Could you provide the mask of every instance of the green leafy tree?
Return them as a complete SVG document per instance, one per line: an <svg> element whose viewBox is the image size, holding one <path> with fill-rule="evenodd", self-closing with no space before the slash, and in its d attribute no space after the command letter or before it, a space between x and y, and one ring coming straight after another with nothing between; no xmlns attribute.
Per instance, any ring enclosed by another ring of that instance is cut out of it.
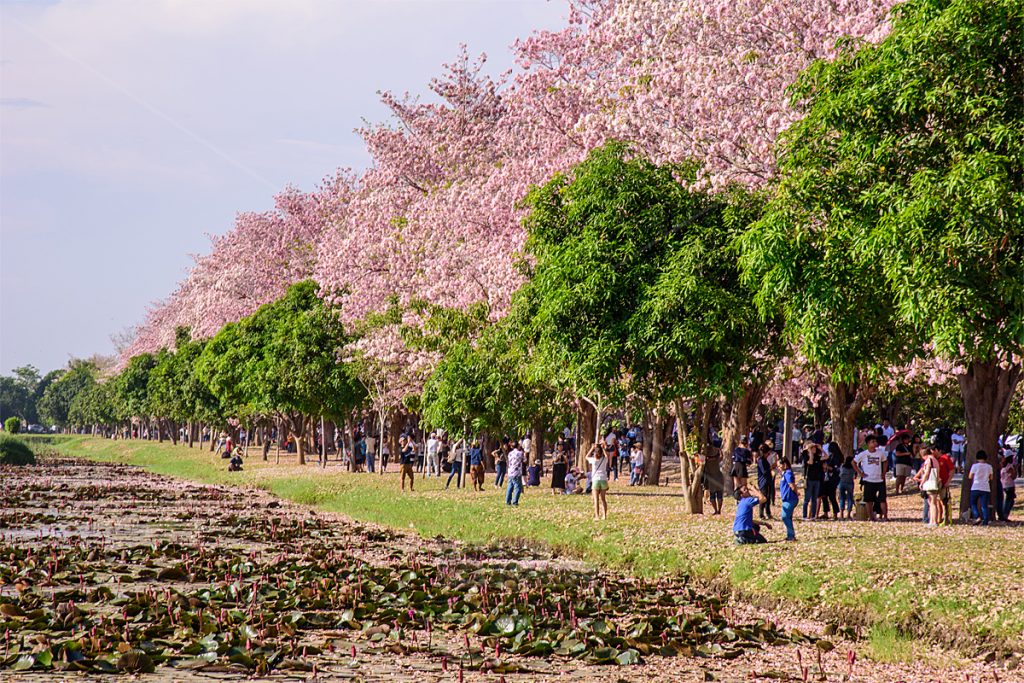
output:
<svg viewBox="0 0 1024 683"><path fill-rule="evenodd" d="M518 433L530 431L537 447L530 457L537 458L546 427L563 422L569 409L565 396L554 385L530 373L530 351L514 331L515 318L507 318L486 327L472 338L463 338L446 348L443 357L424 386L422 404L424 416L428 423L438 425L454 433L461 433L467 426L472 433L487 432L495 435L514 430Z"/></svg>
<svg viewBox="0 0 1024 683"><path fill-rule="evenodd" d="M809 357L827 367L848 367L892 358L890 341L895 338L956 365L966 413L970 461L978 448L994 451L998 434L1005 429L1010 403L1020 379L1024 342L1024 96L1024 11L1019 0L912 0L895 8L891 34L878 45L849 44L835 61L814 63L795 83L792 100L804 110L804 118L787 132L783 142L778 193L747 245L748 264L759 282L762 305L777 297L788 307L787 322Z"/></svg>
<svg viewBox="0 0 1024 683"><path fill-rule="evenodd" d="M734 200L727 194L710 194L696 186L696 168L690 165L655 165L618 142L593 151L583 163L530 193L527 248L535 260L531 277L514 299L513 311L536 344L536 370L593 404L599 416L602 405L621 404L628 398L658 406L672 404L685 425L686 401L697 402L701 419L692 444L686 438L686 429L680 430L683 478L690 510L701 511L700 473L689 457L703 451L712 401L742 389L744 375L750 372L755 350L765 349L766 329L741 284L731 248L737 229L744 228L750 197Z"/></svg>
<svg viewBox="0 0 1024 683"><path fill-rule="evenodd" d="M38 404L38 410L40 419L49 425L53 425L63 428L70 424L69 414L72 403L78 395L96 383L97 367L91 362L77 359L71 361L67 370L47 386Z"/></svg>
<svg viewBox="0 0 1024 683"><path fill-rule="evenodd" d="M116 424L118 419L115 403L112 382L97 382L87 386L75 396L70 405L68 415L69 423L80 427L103 426L112 426Z"/></svg>
<svg viewBox="0 0 1024 683"><path fill-rule="evenodd" d="M194 439L198 437L198 424L208 424L222 427L227 425L226 411L222 403L199 374L198 362L207 344L206 340L192 339L190 329L182 327L176 330L176 338L175 351L179 400L180 404L176 411L180 419L189 421L188 440L190 448Z"/></svg>
<svg viewBox="0 0 1024 683"><path fill-rule="evenodd" d="M31 393L16 377L2 376L0 380L0 421L13 417L21 417L27 420L33 405L31 398Z"/></svg>
<svg viewBox="0 0 1024 683"><path fill-rule="evenodd" d="M115 408L117 414L121 420L128 421L138 419L140 424L149 422L153 414L150 393L150 374L158 362L153 354L145 353L131 358L119 374L112 380Z"/></svg>
<svg viewBox="0 0 1024 683"><path fill-rule="evenodd" d="M252 315L234 324L229 324L208 342L198 361L199 375L223 404L242 407L251 414L275 414L284 419L297 442L300 463L305 463L306 437L311 418L322 415L338 420L362 401L365 394L348 364L339 361L338 353L348 339L337 316L317 295L317 285L310 280L294 284L281 299L260 308Z"/></svg>

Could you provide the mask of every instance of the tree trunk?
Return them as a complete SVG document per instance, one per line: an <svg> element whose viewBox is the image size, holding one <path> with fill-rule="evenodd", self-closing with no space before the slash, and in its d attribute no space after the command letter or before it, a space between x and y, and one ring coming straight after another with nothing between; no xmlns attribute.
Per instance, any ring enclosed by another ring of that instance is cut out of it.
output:
<svg viewBox="0 0 1024 683"><path fill-rule="evenodd" d="M171 436L172 444L176 446L178 444L179 434L179 424L174 421L169 421L168 425L168 430Z"/></svg>
<svg viewBox="0 0 1024 683"><path fill-rule="evenodd" d="M665 438L665 427L668 422L662 408L658 408L651 412L651 417L649 418L651 439L650 454L645 459L648 485L659 486L663 457L666 449Z"/></svg>
<svg viewBox="0 0 1024 683"><path fill-rule="evenodd" d="M337 423L333 420L328 420L325 425L324 433L321 437L323 441L326 454L329 454L334 448L336 437Z"/></svg>
<svg viewBox="0 0 1024 683"><path fill-rule="evenodd" d="M305 465L306 461L305 457L306 453L305 434L305 418L300 414L295 414L288 416L288 426L291 433L295 440L299 465Z"/></svg>
<svg viewBox="0 0 1024 683"><path fill-rule="evenodd" d="M1003 368L998 359L986 362L974 361L968 365L965 373L958 376L965 408L966 420L965 472L969 470L976 460L977 450L984 450L989 456L988 461L995 473L990 501L993 506L1000 495L998 436L1006 431L1010 403L1022 378L1022 368L1020 364L1013 364ZM965 473L962 484L960 502L960 515L968 510L971 483Z"/></svg>
<svg viewBox="0 0 1024 683"><path fill-rule="evenodd" d="M576 467L583 471L589 468L585 458L590 449L595 443L595 437L598 427L598 417L596 408L585 400L579 399L577 412L578 424L578 440L576 458Z"/></svg>
<svg viewBox="0 0 1024 683"><path fill-rule="evenodd" d="M390 453L390 462L399 462L400 455L399 444L399 439L402 429L402 425L400 421L400 412L397 408L390 411L390 421L388 433L388 441Z"/></svg>
<svg viewBox="0 0 1024 683"><path fill-rule="evenodd" d="M760 406L766 389L766 384L752 382L745 382L738 396L724 403L722 407L722 415L723 423L720 465L723 471L723 479L726 495L732 495L732 478L728 474L731 463L731 454L738 444L741 436L749 434L753 421Z"/></svg>
<svg viewBox="0 0 1024 683"><path fill-rule="evenodd" d="M844 455L849 455L853 453L854 445L854 434L857 420L866 402L872 398L875 392L874 388L861 381L856 381L849 383L836 381L829 379L828 384L830 413L832 421L833 439L839 446ZM789 440L792 435L785 433L784 438Z"/></svg>
<svg viewBox="0 0 1024 683"><path fill-rule="evenodd" d="M688 439L685 417L685 406L681 397L674 400L677 420L678 440L682 487L686 499L688 512L692 514L703 514L703 490L702 486L703 466L696 456L702 452L704 442L711 411L708 402L704 402L699 405L697 433L693 439Z"/></svg>
<svg viewBox="0 0 1024 683"><path fill-rule="evenodd" d="M269 450L271 445L270 432L270 427L268 423L264 422L261 428L262 454L262 458L264 462L268 461Z"/></svg>
<svg viewBox="0 0 1024 683"><path fill-rule="evenodd" d="M650 410L645 410L643 417L643 438L642 447L644 455L644 464L652 462L654 449L653 444L655 431L654 424L654 412Z"/></svg>
<svg viewBox="0 0 1024 683"><path fill-rule="evenodd" d="M532 465L542 462L544 450L544 432L542 423L538 420L533 423L531 427L531 452L529 455L529 464Z"/></svg>

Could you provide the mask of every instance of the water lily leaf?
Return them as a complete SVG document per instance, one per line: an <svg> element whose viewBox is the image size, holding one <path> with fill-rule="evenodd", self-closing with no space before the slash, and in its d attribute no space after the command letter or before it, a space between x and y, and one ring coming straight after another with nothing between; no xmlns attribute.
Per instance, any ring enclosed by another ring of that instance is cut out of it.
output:
<svg viewBox="0 0 1024 683"><path fill-rule="evenodd" d="M599 664L607 664L616 663L616 660L618 653L614 648L604 647L600 647L591 652L588 658L591 662Z"/></svg>
<svg viewBox="0 0 1024 683"><path fill-rule="evenodd" d="M32 655L23 655L16 660L11 669L15 671L25 671L31 669L35 663L35 657Z"/></svg>
<svg viewBox="0 0 1024 683"><path fill-rule="evenodd" d="M624 666L640 664L641 660L640 653L636 650L632 649L628 649L619 653L615 658L618 664Z"/></svg>
<svg viewBox="0 0 1024 683"><path fill-rule="evenodd" d="M511 635L516 631L517 625L514 617L507 615L501 615L494 621L493 628L493 632L505 635Z"/></svg>

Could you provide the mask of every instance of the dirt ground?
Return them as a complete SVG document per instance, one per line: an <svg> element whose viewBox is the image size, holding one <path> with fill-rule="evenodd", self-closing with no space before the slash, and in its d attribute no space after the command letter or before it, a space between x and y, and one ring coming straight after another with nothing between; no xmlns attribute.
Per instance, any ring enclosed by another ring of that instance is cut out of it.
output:
<svg viewBox="0 0 1024 683"><path fill-rule="evenodd" d="M259 491L195 485L153 475L133 467L49 458L35 467L0 469L0 632L6 633L0 652L0 680L44 681L109 679L112 673L153 681L248 680L394 681L907 681L1024 681L1024 672L924 648L918 663L882 664L864 657L865 644L826 630L825 625L701 594L681 580L643 580L603 571L532 549L505 545L482 548L375 527L285 502Z"/></svg>

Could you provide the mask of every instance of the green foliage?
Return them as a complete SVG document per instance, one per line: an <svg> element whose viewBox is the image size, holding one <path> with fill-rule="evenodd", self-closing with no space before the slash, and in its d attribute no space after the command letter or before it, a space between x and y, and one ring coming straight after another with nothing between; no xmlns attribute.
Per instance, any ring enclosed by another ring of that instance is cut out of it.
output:
<svg viewBox="0 0 1024 683"><path fill-rule="evenodd" d="M806 115L784 135L779 192L746 244L743 261L759 288L758 300L763 309L782 303L792 337L810 358L829 368L900 356L899 346L888 343L895 336L907 336L914 345L928 344L940 355L964 360L987 359L1024 350L1024 99L1024 11L1018 0L912 0L896 8L892 33L878 45L852 46L832 62L818 62L804 73L793 88L793 100Z"/></svg>
<svg viewBox="0 0 1024 683"><path fill-rule="evenodd" d="M467 426L474 432L486 431L497 434L514 429L525 430L538 421L546 427L555 426L567 411L567 407L554 387L541 379L536 379L528 375L529 351L520 344L512 329L512 321L507 319L484 329L476 340L464 339L448 348L434 372L425 384L422 396L423 415L428 423L459 434Z"/></svg>
<svg viewBox="0 0 1024 683"><path fill-rule="evenodd" d="M68 420L70 424L81 426L114 424L118 418L112 382L101 383L97 382L83 388L71 402L68 413Z"/></svg>
<svg viewBox="0 0 1024 683"><path fill-rule="evenodd" d="M4 420L4 430L9 434L19 434L21 427L21 420L17 417L13 416Z"/></svg>
<svg viewBox="0 0 1024 683"><path fill-rule="evenodd" d="M695 186L695 168L685 165L656 166L618 142L592 152L582 164L528 194L527 249L536 258L531 278L513 300L514 327L537 345L537 372L582 395L606 397L618 403L631 394L662 402L680 396L731 394L756 350L765 349L769 328L761 323L739 279L731 248L735 232L743 228L756 211L757 201L748 196L712 195Z"/></svg>
<svg viewBox="0 0 1024 683"><path fill-rule="evenodd" d="M152 406L150 394L149 377L152 370L156 367L157 359L151 354L145 353L132 357L118 376L113 380L116 408L116 412L120 417L125 419L133 417L149 417L152 413Z"/></svg>
<svg viewBox="0 0 1024 683"><path fill-rule="evenodd" d="M317 295L317 285L310 280L292 286L281 299L258 309L254 314L236 323L227 325L208 342L196 361L198 379L206 383L223 406L230 406L233 415L278 413L282 414L325 415L331 418L340 418L352 407L362 401L365 392L354 378L349 364L339 362L338 353L348 339L337 316Z"/></svg>
<svg viewBox="0 0 1024 683"><path fill-rule="evenodd" d="M72 404L78 395L95 384L98 371L96 365L88 361L80 360L73 360L70 364L68 370L61 374L48 385L37 405L40 419L49 425L56 425L62 427L70 424L69 416Z"/></svg>
<svg viewBox="0 0 1024 683"><path fill-rule="evenodd" d="M11 466L18 466L35 464L35 456L33 452L23 440L17 437L6 434L0 434L0 465Z"/></svg>

